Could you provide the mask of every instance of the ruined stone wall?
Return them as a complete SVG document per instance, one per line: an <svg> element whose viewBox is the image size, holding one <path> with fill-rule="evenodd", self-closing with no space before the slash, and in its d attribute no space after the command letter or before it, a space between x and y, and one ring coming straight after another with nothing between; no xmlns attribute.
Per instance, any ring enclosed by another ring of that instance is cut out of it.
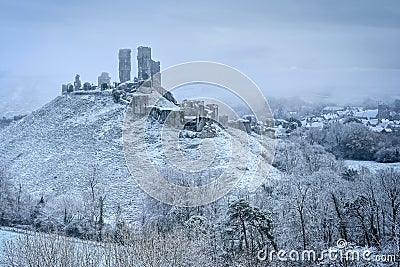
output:
<svg viewBox="0 0 400 267"><path fill-rule="evenodd" d="M62 94L66 94L68 90L68 88L67 84L62 84Z"/></svg>
<svg viewBox="0 0 400 267"><path fill-rule="evenodd" d="M161 80L160 65L160 61L156 62L152 60L151 62L152 66L151 75L152 79L152 83L154 87L158 88L161 87Z"/></svg>
<svg viewBox="0 0 400 267"><path fill-rule="evenodd" d="M208 112L207 117L212 118L210 119L218 120L219 115L218 112L218 105L216 104L207 104L206 107Z"/></svg>
<svg viewBox="0 0 400 267"><path fill-rule="evenodd" d="M154 61L151 57L151 48L149 47L145 47L141 46L139 47L138 48L137 58L138 64L138 79L141 80L148 80L146 79L152 78L152 83L154 87L160 87L161 85L161 75L155 75L160 72L160 62L158 61Z"/></svg>
<svg viewBox="0 0 400 267"><path fill-rule="evenodd" d="M181 105L182 110L184 111L184 115L187 116L199 116L203 117L204 115L204 101L200 100L184 100Z"/></svg>
<svg viewBox="0 0 400 267"><path fill-rule="evenodd" d="M138 79L141 80L146 80L150 78L151 74L151 48L147 47L143 47L142 46L138 47L137 57L138 65Z"/></svg>
<svg viewBox="0 0 400 267"><path fill-rule="evenodd" d="M151 64L151 68L150 73L151 71L151 76L155 75L156 73L160 72L160 61L155 61L151 59L150 64Z"/></svg>
<svg viewBox="0 0 400 267"><path fill-rule="evenodd" d="M108 87L112 86L111 85L111 78L107 72L102 72L100 76L98 78L98 87L101 88L103 84L107 84Z"/></svg>
<svg viewBox="0 0 400 267"><path fill-rule="evenodd" d="M134 95L132 99L132 103L131 103L133 110L134 113L137 114L144 114L147 112L148 104L149 99L147 95Z"/></svg>

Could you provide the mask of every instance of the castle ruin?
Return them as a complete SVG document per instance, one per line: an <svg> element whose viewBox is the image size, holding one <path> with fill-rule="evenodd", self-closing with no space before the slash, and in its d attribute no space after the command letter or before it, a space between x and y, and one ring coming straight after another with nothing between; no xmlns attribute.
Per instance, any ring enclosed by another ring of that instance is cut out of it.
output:
<svg viewBox="0 0 400 267"><path fill-rule="evenodd" d="M264 131L268 126L261 122L253 122L250 118L234 121L229 121L227 115L219 115L218 105L211 103L206 104L203 100L185 100L179 105L170 92L161 87L160 61L154 61L151 57L151 47L139 46L137 50L138 76L131 80L131 49L120 49L118 54L119 64L119 75L120 83L111 84L111 78L107 72L102 72L98 78L98 86L85 82L82 89L80 75L76 74L74 83L62 84L62 95L71 93L78 94L95 94L104 92L113 96L115 102L131 104L133 113L140 115L144 115L149 114L150 117L162 123L166 122L171 125L176 126L184 125L184 129L199 133L200 137L211 137L216 135L216 124L223 128L231 127L241 129L248 132L252 131L259 132ZM157 92L172 103L171 107L149 106L151 94L155 91Z"/></svg>

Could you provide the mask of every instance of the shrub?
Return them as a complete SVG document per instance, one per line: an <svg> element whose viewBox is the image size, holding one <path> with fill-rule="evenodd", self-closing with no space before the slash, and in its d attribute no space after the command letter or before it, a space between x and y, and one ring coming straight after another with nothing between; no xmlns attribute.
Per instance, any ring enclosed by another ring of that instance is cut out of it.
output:
<svg viewBox="0 0 400 267"><path fill-rule="evenodd" d="M376 160L378 162L387 163L400 162L400 148L398 147L395 147L391 148L382 148L378 150L375 154Z"/></svg>

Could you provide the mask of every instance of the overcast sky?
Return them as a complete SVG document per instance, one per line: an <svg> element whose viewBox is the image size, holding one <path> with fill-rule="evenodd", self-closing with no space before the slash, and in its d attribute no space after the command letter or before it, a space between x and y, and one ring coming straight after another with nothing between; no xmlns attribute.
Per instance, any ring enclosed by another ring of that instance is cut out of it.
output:
<svg viewBox="0 0 400 267"><path fill-rule="evenodd" d="M133 68L132 76L136 75L136 47L141 45L152 46L153 59L160 60L162 69L179 63L196 60L214 61L230 65L242 71L259 85L267 96L298 96L306 98L337 99L362 97L381 98L400 95L400 1L363 0L357 1L309 1L288 0L266 1L136 1L71 0L67 1L47 0L0 0L0 33L1 39L0 60L0 116L7 110L16 112L37 108L61 93L61 83L72 82L76 73L80 73L82 81L97 82L97 76L103 71L109 72L113 80L117 80L118 48L132 48Z"/></svg>

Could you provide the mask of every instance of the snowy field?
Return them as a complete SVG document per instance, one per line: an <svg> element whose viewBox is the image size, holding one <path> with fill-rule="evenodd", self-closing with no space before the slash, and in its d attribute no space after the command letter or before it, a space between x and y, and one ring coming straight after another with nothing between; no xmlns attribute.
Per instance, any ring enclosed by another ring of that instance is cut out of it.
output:
<svg viewBox="0 0 400 267"><path fill-rule="evenodd" d="M345 163L348 167L358 170L364 167L369 169L372 171L376 171L384 169L392 168L400 170L400 162L394 163L382 163L371 161L360 161L350 160L346 160Z"/></svg>
<svg viewBox="0 0 400 267"><path fill-rule="evenodd" d="M5 256L3 253L4 253L3 249L5 244L8 240L13 240L17 238L20 234L12 231L4 230L3 231L0 227L0 266L5 266L2 262Z"/></svg>

